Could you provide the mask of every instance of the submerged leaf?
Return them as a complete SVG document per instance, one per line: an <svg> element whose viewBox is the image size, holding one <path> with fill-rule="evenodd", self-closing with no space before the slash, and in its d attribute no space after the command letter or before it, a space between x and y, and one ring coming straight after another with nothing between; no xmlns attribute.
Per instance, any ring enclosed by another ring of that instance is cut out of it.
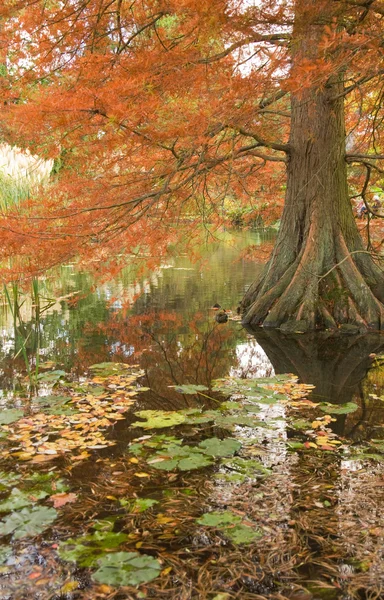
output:
<svg viewBox="0 0 384 600"><path fill-rule="evenodd" d="M262 538L263 534L262 530L253 528L247 525L239 524L234 527L230 528L225 528L223 531L224 535L230 539L236 544L247 544L251 543L256 540Z"/></svg>
<svg viewBox="0 0 384 600"><path fill-rule="evenodd" d="M25 508L19 512L15 512L11 514L0 523L0 535L6 535L13 533L14 539L19 539L25 537L34 536L40 533L57 518L57 513L54 508L40 507Z"/></svg>
<svg viewBox="0 0 384 600"><path fill-rule="evenodd" d="M98 560L99 568L91 577L99 583L115 586L135 586L152 581L160 574L161 568L160 563L152 557L147 555L141 555L135 552L119 552L106 555Z"/></svg>

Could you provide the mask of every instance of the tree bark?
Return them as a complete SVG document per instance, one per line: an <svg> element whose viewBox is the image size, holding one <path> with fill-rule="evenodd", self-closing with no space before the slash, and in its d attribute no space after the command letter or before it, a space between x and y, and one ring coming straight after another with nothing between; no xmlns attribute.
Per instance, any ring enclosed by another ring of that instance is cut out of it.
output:
<svg viewBox="0 0 384 600"><path fill-rule="evenodd" d="M326 85L314 85L291 93L291 123L285 204L280 229L273 252L259 280L250 287L242 302L244 324L276 328L289 321L299 321L305 329L335 329L341 324L355 324L361 329L384 329L384 278L382 272L365 249L355 221L348 193L347 174L345 155L345 126L343 90L343 71L331 74ZM301 17L296 19L293 38L292 69L304 60L315 61L319 58L321 37L326 16L309 19L311 1L306 3L308 10L304 17L299 11L304 5L302 0L297 1L297 10ZM333 18L329 11L327 18Z"/></svg>

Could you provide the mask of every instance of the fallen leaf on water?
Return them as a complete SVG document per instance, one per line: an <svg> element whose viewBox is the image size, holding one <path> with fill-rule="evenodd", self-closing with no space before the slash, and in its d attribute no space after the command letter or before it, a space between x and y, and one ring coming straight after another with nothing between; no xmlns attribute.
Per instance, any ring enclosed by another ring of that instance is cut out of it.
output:
<svg viewBox="0 0 384 600"><path fill-rule="evenodd" d="M54 508L59 508L63 506L68 503L74 502L77 498L77 495L73 493L56 493L58 494L51 495L49 499L49 500L53 501L53 504Z"/></svg>

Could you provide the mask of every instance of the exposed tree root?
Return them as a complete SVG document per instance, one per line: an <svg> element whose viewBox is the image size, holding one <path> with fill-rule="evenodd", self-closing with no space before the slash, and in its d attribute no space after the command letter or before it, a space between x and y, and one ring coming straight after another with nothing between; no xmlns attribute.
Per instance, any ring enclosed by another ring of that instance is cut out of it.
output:
<svg viewBox="0 0 384 600"><path fill-rule="evenodd" d="M284 323L299 322L304 330L327 329L335 329L342 324L349 324L358 327L359 331L384 329L384 307L379 298L384 297L384 278L381 271L363 249L350 252L340 230L333 238L330 249L324 239L311 227L299 254L277 282L273 282L273 266L270 262L276 260L276 256L272 256L258 283L250 288L242 303L244 324L274 328L278 328ZM329 235L326 240L332 239Z"/></svg>

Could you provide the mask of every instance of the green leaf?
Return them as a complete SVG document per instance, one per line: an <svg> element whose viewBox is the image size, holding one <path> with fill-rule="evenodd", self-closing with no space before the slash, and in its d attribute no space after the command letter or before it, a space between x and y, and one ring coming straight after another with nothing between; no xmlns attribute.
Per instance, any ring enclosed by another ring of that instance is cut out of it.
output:
<svg viewBox="0 0 384 600"><path fill-rule="evenodd" d="M112 516L104 519L100 519L95 521L92 525L93 529L100 531L106 532L111 531L113 530L117 517L118 516Z"/></svg>
<svg viewBox="0 0 384 600"><path fill-rule="evenodd" d="M227 438L223 440L216 438L211 438L203 441L199 444L199 448L201 448L204 454L211 455L209 456L226 457L233 456L241 447L241 443L236 440L231 438Z"/></svg>
<svg viewBox="0 0 384 600"><path fill-rule="evenodd" d="M161 470L171 471L177 467L178 463L178 459L165 459L160 462L157 462L152 464L150 463L151 467L156 469Z"/></svg>
<svg viewBox="0 0 384 600"><path fill-rule="evenodd" d="M158 501L153 499L147 498L149 499L143 498L139 498L135 500L134 505L134 509L138 512L143 512L158 503Z"/></svg>
<svg viewBox="0 0 384 600"><path fill-rule="evenodd" d="M16 483L21 477L21 475L17 473L13 472L8 472L8 473L0 471L0 491L4 491L5 490Z"/></svg>
<svg viewBox="0 0 384 600"><path fill-rule="evenodd" d="M41 382L52 383L53 383L57 382L60 378L65 377L66 374L65 371L59 370L53 370L55 371L44 372L46 373L41 373L37 376L37 380Z"/></svg>
<svg viewBox="0 0 384 600"><path fill-rule="evenodd" d="M199 524L212 527L221 528L226 526L230 524L241 524L241 517L228 511L222 512L213 511L215 512L206 513L201 517L197 521Z"/></svg>
<svg viewBox="0 0 384 600"><path fill-rule="evenodd" d="M235 457L230 460L226 462L224 466L228 467L233 471L237 471L245 477L252 478L269 475L273 472L261 463L261 462L254 459L248 459L240 457Z"/></svg>
<svg viewBox="0 0 384 600"><path fill-rule="evenodd" d="M136 499L135 499L132 505L132 511L134 512L138 512L140 513L145 511L153 506L158 503L158 501L153 499L147 498L138 498Z"/></svg>
<svg viewBox="0 0 384 600"><path fill-rule="evenodd" d="M227 401L220 404L220 410L226 411L229 410L239 409L243 406L238 402L232 401Z"/></svg>
<svg viewBox="0 0 384 600"><path fill-rule="evenodd" d="M123 363L113 362L104 362L102 363L98 363L90 366L89 369L95 372L95 374L100 376L107 377L111 375L121 374L125 372L129 369L129 365Z"/></svg>
<svg viewBox="0 0 384 600"><path fill-rule="evenodd" d="M344 404L338 405L327 403L321 403L317 406L324 412L328 414L346 414L355 412L359 407L355 402L349 402Z"/></svg>
<svg viewBox="0 0 384 600"><path fill-rule="evenodd" d="M135 552L119 552L105 555L98 560L99 569L91 576L96 582L117 587L122 586L137 586L143 583L148 583L157 577L160 573L161 567L158 561L152 557L147 555L141 555Z"/></svg>
<svg viewBox="0 0 384 600"><path fill-rule="evenodd" d="M4 565L6 564L8 560L13 554L12 548L9 546L4 546L0 548L0 565Z"/></svg>
<svg viewBox="0 0 384 600"><path fill-rule="evenodd" d="M192 470L205 467L211 465L212 461L207 457L202 454L194 454L190 456L182 459L178 463L178 468L183 471Z"/></svg>
<svg viewBox="0 0 384 600"><path fill-rule="evenodd" d="M24 416L24 412L22 410L14 409L10 409L8 410L2 410L0 413L0 425L9 424L14 422L20 419Z"/></svg>
<svg viewBox="0 0 384 600"><path fill-rule="evenodd" d="M289 448L293 450L300 449L304 448L304 444L302 442L290 441L286 443L288 447Z"/></svg>
<svg viewBox="0 0 384 600"><path fill-rule="evenodd" d="M203 385L184 384L186 385L168 386L175 388L176 391L183 394L195 394L200 391L205 391L210 389Z"/></svg>
<svg viewBox="0 0 384 600"><path fill-rule="evenodd" d="M303 430L312 429L312 424L311 422L304 419L298 419L290 422L289 426L296 430Z"/></svg>
<svg viewBox="0 0 384 600"><path fill-rule="evenodd" d="M57 511L52 508L43 507L37 506L39 507L25 508L18 512L14 512L2 521L0 521L0 535L6 535L13 533L14 539L20 539L24 537L34 536L45 530L57 517Z"/></svg>
<svg viewBox="0 0 384 600"><path fill-rule="evenodd" d="M104 554L106 550L114 549L127 540L128 535L123 533L116 533L106 530L99 530L94 533L76 538L70 538L65 542L61 543L58 551L60 558L69 562L75 562L78 566L89 567L96 564L96 561Z"/></svg>
<svg viewBox="0 0 384 600"><path fill-rule="evenodd" d="M61 395L57 396L53 395L46 396L40 397L33 399L33 404L38 406L41 411L46 414L53 414L57 415L62 414L70 414L79 412L74 404L67 404L73 399L70 397Z"/></svg>
<svg viewBox="0 0 384 600"><path fill-rule="evenodd" d="M356 461L354 460L360 460L360 461L369 459L374 460L379 462L383 462L384 461L384 457L382 455L367 453L363 453L365 454L359 454L350 456L349 455L348 460Z"/></svg>
<svg viewBox="0 0 384 600"><path fill-rule="evenodd" d="M34 504L38 500L45 498L49 494L42 490L31 490L27 492L23 492L16 488L13 488L10 494L7 499L0 503L0 512L6 512L19 509Z"/></svg>
<svg viewBox="0 0 384 600"><path fill-rule="evenodd" d="M143 410L133 413L137 416L145 420L145 422L136 422L132 423L132 427L141 427L145 429L151 429L172 427L184 423L186 419L186 416L176 411Z"/></svg>
<svg viewBox="0 0 384 600"><path fill-rule="evenodd" d="M225 528L223 531L224 535L236 544L247 544L251 543L256 540L261 538L263 536L263 532L259 529L255 529L247 525L239 524L232 528Z"/></svg>

